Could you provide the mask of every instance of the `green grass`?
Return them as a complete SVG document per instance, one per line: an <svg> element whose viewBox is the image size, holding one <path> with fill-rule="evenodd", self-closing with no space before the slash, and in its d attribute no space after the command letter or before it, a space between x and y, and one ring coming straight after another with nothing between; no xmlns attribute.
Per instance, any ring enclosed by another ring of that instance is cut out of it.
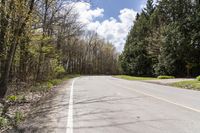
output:
<svg viewBox="0 0 200 133"><path fill-rule="evenodd" d="M172 76L162 75L163 76L159 76L156 78L161 79L174 79L176 77Z"/></svg>
<svg viewBox="0 0 200 133"><path fill-rule="evenodd" d="M132 76L122 75L118 75L113 77L118 78L129 80L157 80L157 78L149 77L138 77Z"/></svg>
<svg viewBox="0 0 200 133"><path fill-rule="evenodd" d="M53 88L54 86L58 85L67 80L77 77L81 76L79 75L67 75L65 76L64 76L60 78L54 79L47 81L39 83L38 83L35 85L30 87L31 92L36 92L40 91L43 92L47 92Z"/></svg>
<svg viewBox="0 0 200 133"><path fill-rule="evenodd" d="M196 90L200 90L200 81L194 80L190 80L192 81L184 81L173 83L172 82L171 86L176 87L188 89Z"/></svg>
<svg viewBox="0 0 200 133"><path fill-rule="evenodd" d="M59 79L53 79L48 81L48 83L52 84L52 87L58 85L62 83L63 81L68 80L72 78L78 77L81 75L68 75L66 76L65 76ZM49 88L50 88L50 87L49 86Z"/></svg>

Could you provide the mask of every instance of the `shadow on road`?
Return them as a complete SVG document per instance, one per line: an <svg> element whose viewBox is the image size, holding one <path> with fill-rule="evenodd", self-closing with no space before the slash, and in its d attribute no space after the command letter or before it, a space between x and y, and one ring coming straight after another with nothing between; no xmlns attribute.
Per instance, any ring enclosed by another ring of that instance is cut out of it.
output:
<svg viewBox="0 0 200 133"><path fill-rule="evenodd" d="M133 108L126 109L122 108L113 108L111 107L116 106L120 107L121 104L133 107L134 101L142 99L148 97L148 96L125 97L124 97L123 97L111 95L109 96L104 96L96 98L86 98L82 100L76 102L74 108L78 110L82 110L82 108L87 107L91 109L86 109L86 111L77 111L79 112L74 115L76 125L74 126L74 130L78 132L85 131L91 132L93 131L97 131L101 129L110 128L124 128L124 126L131 126L135 124L141 123L156 122L170 121L174 121L174 119L160 119L162 118L156 119L143 119L139 116L135 115L135 116L131 118L128 118L124 117L123 119L124 114L128 114L124 116L130 117L132 116L127 116L132 113L130 112L136 112L134 111L138 109L137 107ZM77 123L81 123L82 124L77 124ZM146 126L150 126L152 125L148 125ZM123 130L127 130L129 129L125 129ZM93 104L95 105L90 105Z"/></svg>

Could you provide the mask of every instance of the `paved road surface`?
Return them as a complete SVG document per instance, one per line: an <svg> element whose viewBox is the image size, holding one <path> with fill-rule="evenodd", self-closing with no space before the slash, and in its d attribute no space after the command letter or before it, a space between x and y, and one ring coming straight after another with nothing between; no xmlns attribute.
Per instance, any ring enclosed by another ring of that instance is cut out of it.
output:
<svg viewBox="0 0 200 133"><path fill-rule="evenodd" d="M148 83L137 81L131 81L114 78L110 76L85 76L77 79L60 88L58 93L49 101L43 103L42 108L36 109L36 111L29 121L21 128L25 128L24 132L53 133L200 133L200 92L196 91L180 89L171 87Z"/></svg>
<svg viewBox="0 0 200 133"><path fill-rule="evenodd" d="M130 81L108 77L83 77L75 81L74 88L74 110L73 108L74 115L73 120L74 118L73 125L74 133L200 133L200 92L175 88L153 84L135 81Z"/></svg>

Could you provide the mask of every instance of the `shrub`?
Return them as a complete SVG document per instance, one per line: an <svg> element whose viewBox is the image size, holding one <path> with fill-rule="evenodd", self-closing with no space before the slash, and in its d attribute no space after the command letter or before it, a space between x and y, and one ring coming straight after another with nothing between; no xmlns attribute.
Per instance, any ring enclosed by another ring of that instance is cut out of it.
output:
<svg viewBox="0 0 200 133"><path fill-rule="evenodd" d="M65 73L65 68L64 70L63 66L57 66L54 71L55 71L56 77L62 77Z"/></svg>
<svg viewBox="0 0 200 133"><path fill-rule="evenodd" d="M45 82L35 85L36 86L31 86L31 92L47 92L51 89L53 88L53 84L52 83L48 81L49 82Z"/></svg>
<svg viewBox="0 0 200 133"><path fill-rule="evenodd" d="M53 85L57 85L61 83L63 81L59 79L55 79L53 80L48 81Z"/></svg>
<svg viewBox="0 0 200 133"><path fill-rule="evenodd" d="M196 79L199 81L200 81L200 77L199 75Z"/></svg>
<svg viewBox="0 0 200 133"><path fill-rule="evenodd" d="M17 96L13 95L9 96L7 98L8 101L13 102L17 101Z"/></svg>
<svg viewBox="0 0 200 133"><path fill-rule="evenodd" d="M16 125L20 123L23 119L23 114L20 112L15 112L14 120L15 124Z"/></svg>
<svg viewBox="0 0 200 133"><path fill-rule="evenodd" d="M53 84L50 82L47 83L47 88L49 89L53 88Z"/></svg>
<svg viewBox="0 0 200 133"><path fill-rule="evenodd" d="M0 127L4 127L5 126L8 124L8 120L6 118L0 117Z"/></svg>
<svg viewBox="0 0 200 133"><path fill-rule="evenodd" d="M170 76L163 75L161 76L156 77L159 79L174 79L175 77L174 76Z"/></svg>

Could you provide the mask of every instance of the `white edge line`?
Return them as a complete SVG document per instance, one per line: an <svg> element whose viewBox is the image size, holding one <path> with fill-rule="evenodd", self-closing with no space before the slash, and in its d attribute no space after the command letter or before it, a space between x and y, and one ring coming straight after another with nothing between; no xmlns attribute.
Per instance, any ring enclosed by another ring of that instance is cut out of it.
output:
<svg viewBox="0 0 200 133"><path fill-rule="evenodd" d="M75 80L78 78L74 79L73 78L72 84L70 88L70 96L68 109L68 113L67 126L66 133L73 133L73 96L74 86Z"/></svg>
<svg viewBox="0 0 200 133"><path fill-rule="evenodd" d="M189 107L178 103L173 102L163 98L154 96L150 94L145 93L140 91L132 90L134 91L141 94L146 95L159 100L164 101L168 103L173 104L177 106L181 106L180 107L188 109L196 112L200 113L200 110Z"/></svg>
<svg viewBox="0 0 200 133"><path fill-rule="evenodd" d="M190 107L177 103L171 101L164 98L158 97L144 92L140 91L130 88L119 86L120 87L128 89L137 92L135 93L139 93L153 98L163 101L168 103L173 104L180 107L185 108L189 110L191 110L195 112L200 113L200 110L198 109L197 109Z"/></svg>

